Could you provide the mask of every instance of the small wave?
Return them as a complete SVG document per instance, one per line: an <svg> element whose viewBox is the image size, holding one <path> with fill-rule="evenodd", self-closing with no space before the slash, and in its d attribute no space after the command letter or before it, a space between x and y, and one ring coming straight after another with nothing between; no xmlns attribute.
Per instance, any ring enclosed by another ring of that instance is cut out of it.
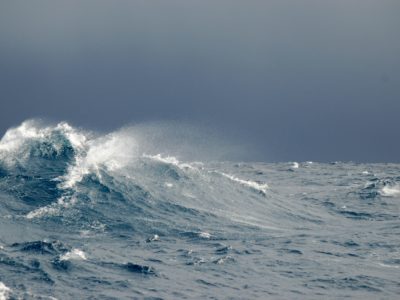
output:
<svg viewBox="0 0 400 300"><path fill-rule="evenodd" d="M268 187L269 188L268 184L264 183L258 183L254 181L248 180L244 180L229 174L222 172L218 172L218 173L234 182L240 183L240 184L251 188L262 193L264 195L266 195L267 191Z"/></svg>
<svg viewBox="0 0 400 300"><path fill-rule="evenodd" d="M400 195L400 187L398 186L385 186L380 190L380 194L385 197L394 197Z"/></svg>
<svg viewBox="0 0 400 300"><path fill-rule="evenodd" d="M59 241L52 241L50 242L45 240L43 241L39 241L25 242L12 244L11 247L15 248L22 252L38 253L44 255L48 255L48 254L52 255L60 253L67 251L66 247Z"/></svg>
<svg viewBox="0 0 400 300"><path fill-rule="evenodd" d="M211 235L210 233L206 232L200 232L199 235L199 237L206 239L210 239Z"/></svg>
<svg viewBox="0 0 400 300"><path fill-rule="evenodd" d="M235 261L233 257L229 255L227 255L227 256L213 260L215 261L212 262L218 265L224 264L228 262L233 262Z"/></svg>
<svg viewBox="0 0 400 300"><path fill-rule="evenodd" d="M136 264L134 263L129 262L123 265L122 264L122 268L132 273L136 273L146 275L156 275L156 273L153 267L145 265Z"/></svg>
<svg viewBox="0 0 400 300"><path fill-rule="evenodd" d="M2 282L0 282L0 300L4 300L8 299L10 292L11 294L11 289L8 287Z"/></svg>
<svg viewBox="0 0 400 300"><path fill-rule="evenodd" d="M380 196L385 197L395 197L400 195L400 187L398 183L398 179L392 177L380 178L375 177L366 183L359 193L362 199L372 199Z"/></svg>
<svg viewBox="0 0 400 300"><path fill-rule="evenodd" d="M160 239L159 235L155 234L153 236L146 239L147 244L148 243L153 242L160 241Z"/></svg>
<svg viewBox="0 0 400 300"><path fill-rule="evenodd" d="M60 257L61 262L62 261L75 260L87 260L86 254L81 250L76 248L66 253Z"/></svg>

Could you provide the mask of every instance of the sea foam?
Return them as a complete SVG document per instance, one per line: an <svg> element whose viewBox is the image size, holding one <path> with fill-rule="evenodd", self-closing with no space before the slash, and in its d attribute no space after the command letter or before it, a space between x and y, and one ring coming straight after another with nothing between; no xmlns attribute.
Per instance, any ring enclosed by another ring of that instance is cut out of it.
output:
<svg viewBox="0 0 400 300"><path fill-rule="evenodd" d="M0 282L0 300L7 300L11 292L11 289L8 287L2 282Z"/></svg>
<svg viewBox="0 0 400 300"><path fill-rule="evenodd" d="M388 197L392 197L399 196L400 194L400 187L398 186L385 186L380 190L380 194L383 196Z"/></svg>
<svg viewBox="0 0 400 300"><path fill-rule="evenodd" d="M266 195L267 191L268 187L269 188L268 184L264 183L258 183L254 181L248 180L244 180L234 176L233 175L222 172L218 172L218 173L232 181L251 188L262 193L262 194Z"/></svg>
<svg viewBox="0 0 400 300"><path fill-rule="evenodd" d="M86 254L81 250L76 248L66 253L60 257L60 260L66 260L64 261L71 260L87 260Z"/></svg>

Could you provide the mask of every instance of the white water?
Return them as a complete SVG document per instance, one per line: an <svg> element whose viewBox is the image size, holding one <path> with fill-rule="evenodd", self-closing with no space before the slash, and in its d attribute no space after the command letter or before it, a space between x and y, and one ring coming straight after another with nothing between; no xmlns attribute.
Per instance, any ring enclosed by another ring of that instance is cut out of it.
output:
<svg viewBox="0 0 400 300"><path fill-rule="evenodd" d="M268 185L269 184L263 183L258 183L254 181L248 180L244 180L229 174L221 172L218 172L218 173L234 182L236 182L240 184L251 188L260 192L265 195L267 193Z"/></svg>
<svg viewBox="0 0 400 300"><path fill-rule="evenodd" d="M393 197L399 195L400 195L400 187L398 186L384 186L381 190L381 195L387 197Z"/></svg>
<svg viewBox="0 0 400 300"><path fill-rule="evenodd" d="M10 288L6 286L3 282L0 282L0 300L7 300L10 294L11 290Z"/></svg>
<svg viewBox="0 0 400 300"><path fill-rule="evenodd" d="M73 259L82 260L87 260L86 254L81 250L76 248L68 252L60 257L60 260L75 260Z"/></svg>

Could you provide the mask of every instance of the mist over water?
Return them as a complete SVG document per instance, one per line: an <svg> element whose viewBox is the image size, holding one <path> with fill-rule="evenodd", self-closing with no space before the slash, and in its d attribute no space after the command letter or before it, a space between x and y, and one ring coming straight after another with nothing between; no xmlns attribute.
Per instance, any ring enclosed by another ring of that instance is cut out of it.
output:
<svg viewBox="0 0 400 300"><path fill-rule="evenodd" d="M108 133L99 133L74 127L64 122L52 125L29 120L7 131L0 142L0 298L59 299L94 298L98 299L163 298L223 298L244 299L287 298L330 299L342 297L395 299L400 291L399 235L400 166L395 164L320 163L312 162L260 163L221 160L217 157L228 152L229 144L194 128L179 131L175 125L137 124Z"/></svg>

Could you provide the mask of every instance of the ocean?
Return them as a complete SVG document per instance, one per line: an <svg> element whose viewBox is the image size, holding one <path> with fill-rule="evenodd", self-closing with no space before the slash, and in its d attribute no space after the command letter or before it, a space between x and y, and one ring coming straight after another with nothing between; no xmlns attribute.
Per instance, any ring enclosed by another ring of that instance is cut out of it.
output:
<svg viewBox="0 0 400 300"><path fill-rule="evenodd" d="M73 127L64 122L52 126L29 120L17 127L9 129L0 141L0 300L9 299L335 299L339 298L372 299L397 299L400 292L400 165L344 162L290 162L274 163L184 159L174 153L161 152L159 147L141 147L141 141L128 129L102 134Z"/></svg>

